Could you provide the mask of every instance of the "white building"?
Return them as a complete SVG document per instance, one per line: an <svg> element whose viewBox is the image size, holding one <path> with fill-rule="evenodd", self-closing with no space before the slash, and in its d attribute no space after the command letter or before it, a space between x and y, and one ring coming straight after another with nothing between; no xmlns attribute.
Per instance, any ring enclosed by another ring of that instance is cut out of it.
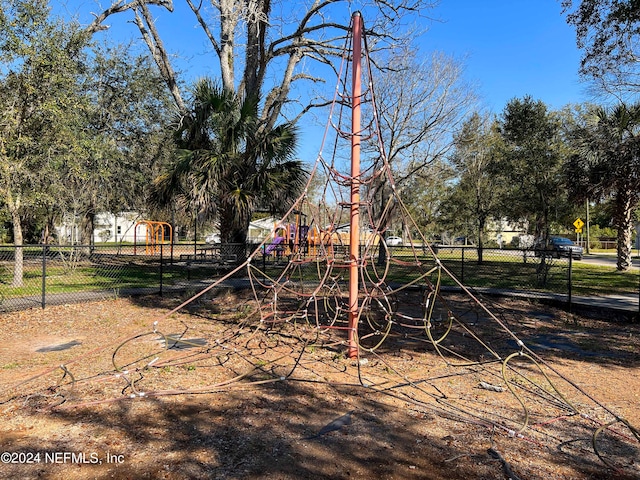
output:
<svg viewBox="0 0 640 480"><path fill-rule="evenodd" d="M272 233L274 229L281 221L274 217L269 217L250 222L248 232L248 236L247 240L251 243L260 243L268 236Z"/></svg>
<svg viewBox="0 0 640 480"><path fill-rule="evenodd" d="M136 227L137 223L143 220L142 215L136 212L123 212L116 214L108 212L102 212L95 216L94 220L93 243L118 242L134 242L134 237L137 238L138 243L144 242L146 237L146 225L142 224ZM56 227L60 243L76 244L80 243L80 221L80 217L69 214L64 217L62 224Z"/></svg>

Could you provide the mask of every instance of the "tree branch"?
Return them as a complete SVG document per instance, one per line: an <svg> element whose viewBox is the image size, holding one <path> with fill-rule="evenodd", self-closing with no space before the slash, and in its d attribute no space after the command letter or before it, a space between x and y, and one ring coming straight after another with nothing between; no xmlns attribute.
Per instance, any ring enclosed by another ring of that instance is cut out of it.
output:
<svg viewBox="0 0 640 480"><path fill-rule="evenodd" d="M122 0L117 0L110 7L99 14L93 14L95 19L85 30L86 32L91 34L108 29L110 27L102 23L111 15L134 9L140 5L146 4L149 5L156 5L164 7L172 13L174 9L172 0L135 0L126 3Z"/></svg>
<svg viewBox="0 0 640 480"><path fill-rule="evenodd" d="M181 96L178 86L175 73L169 60L166 50L154 24L147 6L145 3L141 3L138 8L134 9L136 23L161 73L172 95L180 113L184 115L187 111L186 106Z"/></svg>

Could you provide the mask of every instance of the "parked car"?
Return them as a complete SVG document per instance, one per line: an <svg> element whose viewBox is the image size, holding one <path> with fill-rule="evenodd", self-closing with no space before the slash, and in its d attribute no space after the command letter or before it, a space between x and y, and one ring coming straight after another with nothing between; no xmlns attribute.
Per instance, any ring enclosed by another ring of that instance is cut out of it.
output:
<svg viewBox="0 0 640 480"><path fill-rule="evenodd" d="M209 244L220 243L220 235L215 233L209 235L205 238L205 242Z"/></svg>
<svg viewBox="0 0 640 480"><path fill-rule="evenodd" d="M583 257L583 248L567 238L563 237L554 236L549 238L548 246L545 247L541 241L535 243L535 255L538 257L545 255L553 256L557 258L570 256L580 261Z"/></svg>
<svg viewBox="0 0 640 480"><path fill-rule="evenodd" d="M395 236L390 236L392 237L388 237L385 239L385 243L389 246L395 246L402 245L403 241L402 242L402 238Z"/></svg>

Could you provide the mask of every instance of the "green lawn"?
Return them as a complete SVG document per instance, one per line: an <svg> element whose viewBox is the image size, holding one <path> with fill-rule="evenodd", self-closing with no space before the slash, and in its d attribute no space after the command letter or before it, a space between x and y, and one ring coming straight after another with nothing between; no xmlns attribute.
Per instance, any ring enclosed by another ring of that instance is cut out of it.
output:
<svg viewBox="0 0 640 480"><path fill-rule="evenodd" d="M566 294L568 290L569 266L567 259L550 259L541 265L540 259L523 257L513 252L498 254L485 254L483 262L478 262L476 251L468 249L463 252L459 249L449 251L444 249L437 253L441 264L465 285L472 287L481 287L510 290L543 291ZM160 287L160 268L158 262L146 262L140 258L123 256L92 263L66 264L54 263L46 268L46 290L48 294L103 290L118 290L128 288ZM573 261L572 266L572 293L578 295L637 294L640 287L640 273L637 269L627 272L619 272L613 267L592 265ZM434 258L424 254L417 258L401 255L402 251L397 250L386 274L385 282L405 284L418 281L433 269L426 277L433 283L437 282L438 272ZM12 264L5 261L0 267L0 298L20 297L40 294L42 290L41 261L25 262L23 287L11 287L12 275ZM183 266L162 265L162 284L170 285L178 281L218 278L224 272L212 265L204 263L188 269ZM295 280L313 281L323 276L326 269L326 262L319 265L313 262L295 269ZM366 262L364 278L373 283L377 282L386 271L371 260ZM285 265L267 264L267 276L277 278ZM336 266L332 271L333 277L345 280L348 276L348 269ZM443 269L440 282L444 285L456 285L455 281ZM253 266L259 269L263 266L257 261Z"/></svg>
<svg viewBox="0 0 640 480"><path fill-rule="evenodd" d="M514 253L493 255L487 253L480 264L475 251L466 250L463 261L460 249L451 251L443 250L437 253L442 266L466 286L513 290L549 292L567 294L569 286L569 259L546 259L543 265L539 258L527 257L526 262L522 256ZM626 272L619 272L613 267L592 265L574 261L571 267L572 293L578 295L597 295L637 293L640 286L640 273L637 269ZM416 259L407 255L401 256L402 251L394 251L394 258L399 262L392 262L385 278L387 283L407 284L417 280L437 265L431 256L420 256ZM315 264L311 264L305 268L297 268L292 275L292 280L314 281L318 279L326 269L325 263L319 275ZM375 284L385 272L373 262L367 262L364 277ZM441 274L441 284L451 286L458 284L443 270ZM332 272L333 276L346 280L348 273L347 269L335 267ZM269 277L276 278L283 267L268 266L267 271ZM433 283L437 283L438 269L426 276Z"/></svg>

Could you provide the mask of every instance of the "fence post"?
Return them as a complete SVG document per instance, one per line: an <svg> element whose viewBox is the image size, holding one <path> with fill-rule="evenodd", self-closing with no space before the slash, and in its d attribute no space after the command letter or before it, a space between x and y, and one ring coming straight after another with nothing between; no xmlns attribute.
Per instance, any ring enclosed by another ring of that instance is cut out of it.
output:
<svg viewBox="0 0 640 480"><path fill-rule="evenodd" d="M163 297L163 245L161 242L160 247L160 280L159 295Z"/></svg>
<svg viewBox="0 0 640 480"><path fill-rule="evenodd" d="M572 307L572 262L572 254L570 253L568 258L569 258L568 284L568 307L569 313L571 313Z"/></svg>
<svg viewBox="0 0 640 480"><path fill-rule="evenodd" d="M460 278L461 283L464 283L464 263L465 257L464 252L465 254L465 250L464 246L461 246L461 280Z"/></svg>
<svg viewBox="0 0 640 480"><path fill-rule="evenodd" d="M46 302L46 246L42 244L42 287L41 304L41 308L45 310Z"/></svg>

